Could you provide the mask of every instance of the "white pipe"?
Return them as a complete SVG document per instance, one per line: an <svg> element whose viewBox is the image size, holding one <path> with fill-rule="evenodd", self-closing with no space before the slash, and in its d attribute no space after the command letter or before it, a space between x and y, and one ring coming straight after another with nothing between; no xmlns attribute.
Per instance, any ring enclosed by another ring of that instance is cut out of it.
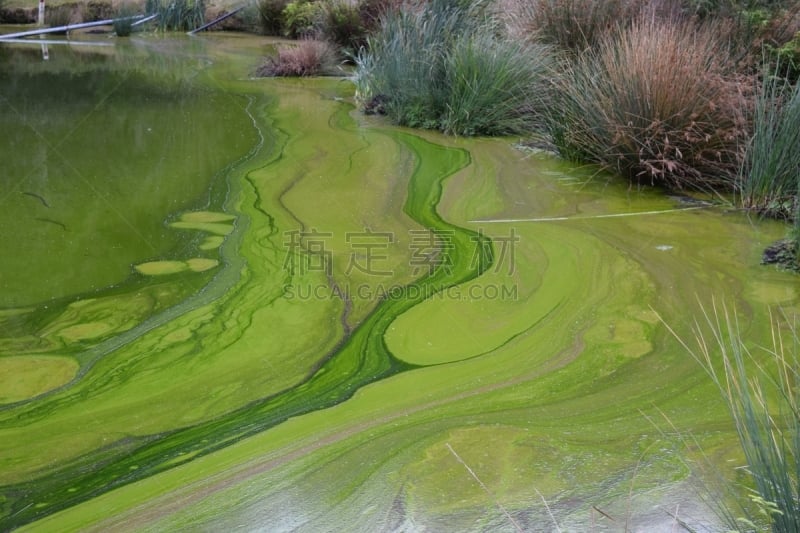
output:
<svg viewBox="0 0 800 533"><path fill-rule="evenodd" d="M145 23L158 17L160 15L157 13L154 14L146 17L133 23L131 26L134 27L138 26Z"/></svg>
<svg viewBox="0 0 800 533"><path fill-rule="evenodd" d="M23 44L36 44L59 45L82 46L91 46L112 47L116 45L113 42L97 41L86 41L62 39L47 39L35 40L20 38L5 39L0 36L0 42L4 43Z"/></svg>
<svg viewBox="0 0 800 533"><path fill-rule="evenodd" d="M99 21L75 24L50 28L46 28L4 35L0 35L0 41L49 33L68 32L73 30L113 24L116 20L127 20L131 19L136 20L142 19L145 15L134 15L136 16L124 17L117 19L110 19ZM152 15L148 20L155 17L157 15Z"/></svg>
<svg viewBox="0 0 800 533"><path fill-rule="evenodd" d="M197 33L205 30L210 27L231 17L249 6L247 4L223 15L208 23L204 24L197 28L191 31L187 32L188 35L193 35Z"/></svg>

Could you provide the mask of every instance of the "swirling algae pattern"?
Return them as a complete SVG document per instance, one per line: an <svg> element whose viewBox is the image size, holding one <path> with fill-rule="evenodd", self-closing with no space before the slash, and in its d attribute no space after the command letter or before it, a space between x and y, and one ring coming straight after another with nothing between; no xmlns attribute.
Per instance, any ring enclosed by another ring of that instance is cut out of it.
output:
<svg viewBox="0 0 800 533"><path fill-rule="evenodd" d="M220 210L188 211L171 220L171 230L198 232L197 250L219 250L218 259L201 256L148 261L135 266L140 274L164 281L136 291L78 300L43 326L44 335L90 346L77 359L46 352L0 360L0 368L30 384L3 387L0 432L2 526L30 530L167 530L245 528L328 530L548 530L554 518L564 527L587 527L594 505L624 520L627 512L645 524L671 517L647 514L654 503L707 517L689 492L698 478L689 460L697 454L663 431L664 426L692 435L719 464L736 455L735 437L712 385L660 324L659 314L685 334L702 303L719 294L735 299L744 327L756 340L768 334L767 305L795 306L797 295L791 276L756 266L759 248L780 234L779 226L712 209L686 209L658 193L631 190L549 157L520 152L507 140L449 138L397 128L357 115L340 81L253 81L228 77L227 67L212 71L214 83L237 97L230 101L251 122L256 143L248 155L226 170L226 201ZM367 230L392 235L391 245L381 250L384 276L348 268L352 247L346 236ZM199 291L149 316L135 311L176 279L213 273ZM428 233L436 243L448 242L448 260L423 273L414 268L412 236ZM302 268L321 258L308 244L287 248L288 234L326 234L327 269ZM316 286L326 297L300 297ZM358 285L364 293L342 291Z"/></svg>

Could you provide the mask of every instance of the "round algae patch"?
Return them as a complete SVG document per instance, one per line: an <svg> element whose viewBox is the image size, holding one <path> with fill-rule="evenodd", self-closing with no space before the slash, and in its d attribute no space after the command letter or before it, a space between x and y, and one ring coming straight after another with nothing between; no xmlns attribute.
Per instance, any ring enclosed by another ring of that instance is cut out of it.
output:
<svg viewBox="0 0 800 533"><path fill-rule="evenodd" d="M65 384L74 378L79 368L78 362L70 358L55 356L14 356L0 358L0 404L21 401L41 394Z"/></svg>
<svg viewBox="0 0 800 533"><path fill-rule="evenodd" d="M180 261L153 261L140 264L133 267L141 274L152 276L164 275L178 273L187 270L189 267L186 262Z"/></svg>
<svg viewBox="0 0 800 533"><path fill-rule="evenodd" d="M186 261L189 269L195 272L203 272L211 269L215 267L219 264L219 261L215 259L203 258L193 258Z"/></svg>
<svg viewBox="0 0 800 533"><path fill-rule="evenodd" d="M104 322L88 322L67 327L59 331L58 335L65 340L75 342L100 337L108 333L114 329L111 325Z"/></svg>
<svg viewBox="0 0 800 533"><path fill-rule="evenodd" d="M181 221L170 224L171 227L178 229L186 229L202 231L222 236L230 234L233 230L233 226L225 223L209 222L192 222Z"/></svg>
<svg viewBox="0 0 800 533"><path fill-rule="evenodd" d="M218 248L223 244L224 238L223 236L211 235L213 236L207 236L203 242L199 247L202 250L210 250Z"/></svg>
<svg viewBox="0 0 800 533"><path fill-rule="evenodd" d="M226 213L206 211L198 211L181 214L180 220L184 222L197 223L205 223L226 222L235 219L235 216Z"/></svg>

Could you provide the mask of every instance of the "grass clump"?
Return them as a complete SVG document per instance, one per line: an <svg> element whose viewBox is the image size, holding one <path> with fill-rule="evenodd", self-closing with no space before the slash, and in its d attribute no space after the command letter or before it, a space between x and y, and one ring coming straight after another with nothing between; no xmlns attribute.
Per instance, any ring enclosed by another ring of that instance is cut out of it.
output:
<svg viewBox="0 0 800 533"><path fill-rule="evenodd" d="M157 22L159 30L164 31L191 31L202 25L205 21L205 4L204 0L147 0L145 11L150 14L158 14Z"/></svg>
<svg viewBox="0 0 800 533"><path fill-rule="evenodd" d="M123 3L117 7L113 15L113 28L114 32L117 37L129 37L133 30L133 24L135 20L133 17L137 14L137 10L135 6L129 3Z"/></svg>
<svg viewBox="0 0 800 533"><path fill-rule="evenodd" d="M268 77L299 77L324 75L333 73L335 69L337 56L333 47L328 42L308 39L300 41L297 45L282 46L278 48L276 56L269 57L257 71L257 76Z"/></svg>
<svg viewBox="0 0 800 533"><path fill-rule="evenodd" d="M379 28L383 19L390 14L399 11L404 4L404 0L360 0L358 3L359 16L362 23L368 33L375 31Z"/></svg>
<svg viewBox="0 0 800 533"><path fill-rule="evenodd" d="M797 199L800 176L800 83L792 84L786 79L774 74L765 73L761 88L756 92L752 139L749 143L740 179L742 202L745 207L757 210L768 215L799 221ZM779 72L783 69L779 64L774 71Z"/></svg>
<svg viewBox="0 0 800 533"><path fill-rule="evenodd" d="M518 38L532 38L570 51L579 52L595 47L611 33L620 27L629 24L642 8L643 0L605 0L600 2L593 0L502 0L500 12L509 15L504 17L509 33Z"/></svg>
<svg viewBox="0 0 800 533"><path fill-rule="evenodd" d="M487 17L484 3L479 2L467 7L455 0L433 0L424 6L414 9L405 9L386 15L378 33L368 39L368 50L359 54L354 78L358 99L367 106L378 99L386 114L400 125L438 130L456 135L499 135L525 132L532 128L537 116L534 109L538 96L537 87L541 86L547 74L551 56L547 47L513 42L497 35L494 21Z"/></svg>
<svg viewBox="0 0 800 533"><path fill-rule="evenodd" d="M747 472L751 477L756 490L742 507L742 513L725 512L733 530L770 530L776 532L800 532L800 378L800 362L798 352L797 326L784 317L773 327L772 346L761 348L755 353L748 348L742 338L738 324L724 307L720 312L715 306L711 313L704 312L706 324L712 335L708 338L697 328L696 336L697 348L693 349L681 341L684 347L703 367L720 391L733 419L747 464ZM786 330L790 332L788 341L784 340Z"/></svg>
<svg viewBox="0 0 800 533"><path fill-rule="evenodd" d="M69 25L73 23L76 17L76 10L74 4L65 4L63 5L48 7L45 12L45 24L50 27L53 28ZM63 30L62 35L67 33Z"/></svg>
<svg viewBox="0 0 800 533"><path fill-rule="evenodd" d="M725 47L709 27L690 24L676 19L659 20L648 17L637 21L631 27L605 39L596 49L569 62L558 82L556 102L547 120L547 128L560 152L566 157L597 163L635 183L658 184L675 189L733 188L741 160L741 148L747 136L746 100L726 61Z"/></svg>

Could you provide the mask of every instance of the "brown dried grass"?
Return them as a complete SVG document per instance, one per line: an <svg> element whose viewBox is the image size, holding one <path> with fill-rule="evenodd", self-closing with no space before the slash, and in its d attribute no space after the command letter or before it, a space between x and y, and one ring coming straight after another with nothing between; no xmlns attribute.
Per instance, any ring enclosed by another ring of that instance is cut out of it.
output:
<svg viewBox="0 0 800 533"><path fill-rule="evenodd" d="M742 87L753 87L735 77L724 45L712 29L676 19L660 20L651 17L637 20L631 27L603 40L596 50L577 59L567 66L565 75L557 81L557 104L550 122L551 134L562 153L577 159L593 161L638 183L661 184L676 189L733 188L747 137L748 126L747 99Z"/></svg>
<svg viewBox="0 0 800 533"><path fill-rule="evenodd" d="M579 52L595 46L611 32L630 23L641 11L646 2L641 0L500 0L498 14L505 23L507 30L512 37L528 40L534 40L557 46L567 50Z"/></svg>
<svg viewBox="0 0 800 533"><path fill-rule="evenodd" d="M337 56L333 47L325 41L308 39L299 41L296 45L285 45L278 48L277 55L266 59L265 63L257 70L257 75L264 77L298 77L328 75L334 73L337 62Z"/></svg>

